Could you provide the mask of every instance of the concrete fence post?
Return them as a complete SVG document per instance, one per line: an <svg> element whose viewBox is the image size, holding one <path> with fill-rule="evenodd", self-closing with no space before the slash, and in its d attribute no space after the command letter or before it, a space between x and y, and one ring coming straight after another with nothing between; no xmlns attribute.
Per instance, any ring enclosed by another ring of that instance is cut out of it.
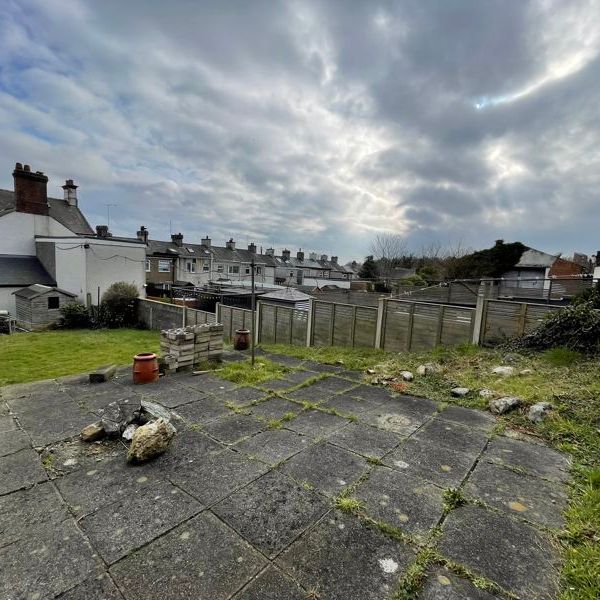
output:
<svg viewBox="0 0 600 600"><path fill-rule="evenodd" d="M261 333L260 329L261 325L261 310L262 306L260 301L257 301L256 305L255 316L254 330L255 340L255 344L258 345L260 341Z"/></svg>
<svg viewBox="0 0 600 600"><path fill-rule="evenodd" d="M474 321L472 343L475 345L480 345L483 340L485 324L484 322L485 312L485 305L489 298L491 289L493 282L485 280L481 282L478 292L477 300L474 317Z"/></svg>
<svg viewBox="0 0 600 600"><path fill-rule="evenodd" d="M384 342L384 337L383 333L384 321L385 321L384 316L386 310L387 304L387 299L383 297L378 299L377 317L375 339L375 349L381 349Z"/></svg>
<svg viewBox="0 0 600 600"><path fill-rule="evenodd" d="M309 303L308 312L307 330L306 335L306 346L309 347L312 345L313 330L314 318L313 319L314 313L314 299L310 298L308 302Z"/></svg>

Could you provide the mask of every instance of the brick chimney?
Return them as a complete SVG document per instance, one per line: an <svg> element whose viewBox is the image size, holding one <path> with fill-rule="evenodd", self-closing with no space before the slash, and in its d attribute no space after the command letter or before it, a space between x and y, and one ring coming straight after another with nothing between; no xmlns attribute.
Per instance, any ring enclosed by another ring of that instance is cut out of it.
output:
<svg viewBox="0 0 600 600"><path fill-rule="evenodd" d="M338 258L337 256L333 256L331 257L331 261L333 264L337 264L338 262Z"/></svg>
<svg viewBox="0 0 600 600"><path fill-rule="evenodd" d="M98 238L106 238L110 237L110 236L107 225L97 225L96 228L96 233Z"/></svg>
<svg viewBox="0 0 600 600"><path fill-rule="evenodd" d="M136 234L138 240L142 241L147 244L148 240L149 233L147 229L143 224L137 232Z"/></svg>
<svg viewBox="0 0 600 600"><path fill-rule="evenodd" d="M68 179L62 187L64 191L64 200L71 206L78 207L77 190L78 186L74 184L73 179Z"/></svg>
<svg viewBox="0 0 600 600"><path fill-rule="evenodd" d="M229 250L235 250L235 243L232 237L230 240L226 242L226 248Z"/></svg>
<svg viewBox="0 0 600 600"><path fill-rule="evenodd" d="M328 260L328 256L326 254L322 254L320 258L321 261L323 261L327 262Z"/></svg>
<svg viewBox="0 0 600 600"><path fill-rule="evenodd" d="M304 252L299 249L296 256L298 261L304 261Z"/></svg>
<svg viewBox="0 0 600 600"><path fill-rule="evenodd" d="M47 194L47 187L48 177L40 171L33 173L29 165L23 165L20 163L16 163L13 173L14 182L16 210L19 212L42 215L49 215L49 208Z"/></svg>
<svg viewBox="0 0 600 600"><path fill-rule="evenodd" d="M252 253L253 254L255 254L257 249L256 245L254 243L250 243L248 246L248 251Z"/></svg>
<svg viewBox="0 0 600 600"><path fill-rule="evenodd" d="M265 255L270 256L274 256L275 252L276 251L272 248L267 248L265 251Z"/></svg>
<svg viewBox="0 0 600 600"><path fill-rule="evenodd" d="M289 249L284 249L282 252L282 259L287 261L288 259L289 261L291 253Z"/></svg>
<svg viewBox="0 0 600 600"><path fill-rule="evenodd" d="M207 236L205 236L205 237L201 239L201 244L209 248L211 247L211 238Z"/></svg>
<svg viewBox="0 0 600 600"><path fill-rule="evenodd" d="M172 243L176 245L177 246L182 246L183 244L183 236L182 232L177 234L173 234L171 235Z"/></svg>

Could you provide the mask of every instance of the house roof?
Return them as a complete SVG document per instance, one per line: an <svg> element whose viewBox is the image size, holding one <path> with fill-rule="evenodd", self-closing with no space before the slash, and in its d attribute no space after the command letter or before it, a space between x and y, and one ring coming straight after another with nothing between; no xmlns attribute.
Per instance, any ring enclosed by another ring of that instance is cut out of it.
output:
<svg viewBox="0 0 600 600"><path fill-rule="evenodd" d="M554 255L541 251L529 248L524 251L520 258L519 262L514 266L517 268L544 268L551 267L559 257L558 255Z"/></svg>
<svg viewBox="0 0 600 600"><path fill-rule="evenodd" d="M85 235L94 234L94 231L79 208L68 204L64 199L48 198L49 210L49 216L53 218L74 233ZM0 216L16 211L14 192L12 191L0 189Z"/></svg>
<svg viewBox="0 0 600 600"><path fill-rule="evenodd" d="M8 255L0 254L0 287L9 287L26 286L37 283L47 285L55 285L56 283L44 268L38 258L34 256Z"/></svg>
<svg viewBox="0 0 600 600"><path fill-rule="evenodd" d="M35 284L22 288L12 293L16 296L28 299L32 299L43 295L50 292L58 292L64 295L71 297L76 297L76 294L67 291L59 288L38 284Z"/></svg>
<svg viewBox="0 0 600 600"><path fill-rule="evenodd" d="M262 295L260 299L275 300L285 301L292 302L300 302L308 300L314 297L307 294L295 288L287 287L282 289L267 293Z"/></svg>

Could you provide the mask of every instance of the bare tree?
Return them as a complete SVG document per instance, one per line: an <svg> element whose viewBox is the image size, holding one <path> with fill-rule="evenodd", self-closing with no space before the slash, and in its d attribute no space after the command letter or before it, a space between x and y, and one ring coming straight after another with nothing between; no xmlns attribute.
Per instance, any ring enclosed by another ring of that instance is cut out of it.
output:
<svg viewBox="0 0 600 600"><path fill-rule="evenodd" d="M378 269L381 277L387 285L393 275L393 269L399 265L402 259L408 252L408 247L406 242L400 234L394 233L383 233L377 235L375 239L371 244L371 252L377 261Z"/></svg>

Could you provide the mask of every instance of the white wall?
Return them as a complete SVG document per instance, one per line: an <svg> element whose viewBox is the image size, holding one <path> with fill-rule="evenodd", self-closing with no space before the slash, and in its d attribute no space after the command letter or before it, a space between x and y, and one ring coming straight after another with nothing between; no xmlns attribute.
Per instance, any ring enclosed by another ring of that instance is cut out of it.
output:
<svg viewBox="0 0 600 600"><path fill-rule="evenodd" d="M21 289L22 285L18 287L0 287L0 310L8 310L11 314L12 318L16 316L16 308L15 297L13 294L13 292Z"/></svg>
<svg viewBox="0 0 600 600"><path fill-rule="evenodd" d="M18 212L12 212L0 217L0 254L6 254L34 256L36 252L34 235L46 236L74 236L72 232L52 218L47 216Z"/></svg>
<svg viewBox="0 0 600 600"><path fill-rule="evenodd" d="M61 240L45 240L55 242L55 256L56 278L57 286L60 288L77 295L77 299L82 303L86 303L86 263L85 250L82 246L86 240L72 240L65 239Z"/></svg>
<svg viewBox="0 0 600 600"><path fill-rule="evenodd" d="M306 286L322 287L326 285L335 285L341 288L346 289L350 289L352 283L348 280L331 279L319 278L307 278L305 277L303 281L303 285Z"/></svg>
<svg viewBox="0 0 600 600"><path fill-rule="evenodd" d="M97 304L98 298L98 287L101 297L111 284L122 281L131 283L137 287L139 295L145 298L145 246L141 244L129 244L116 241L85 239L90 247L85 249L87 281L86 293L91 294L92 304Z"/></svg>

